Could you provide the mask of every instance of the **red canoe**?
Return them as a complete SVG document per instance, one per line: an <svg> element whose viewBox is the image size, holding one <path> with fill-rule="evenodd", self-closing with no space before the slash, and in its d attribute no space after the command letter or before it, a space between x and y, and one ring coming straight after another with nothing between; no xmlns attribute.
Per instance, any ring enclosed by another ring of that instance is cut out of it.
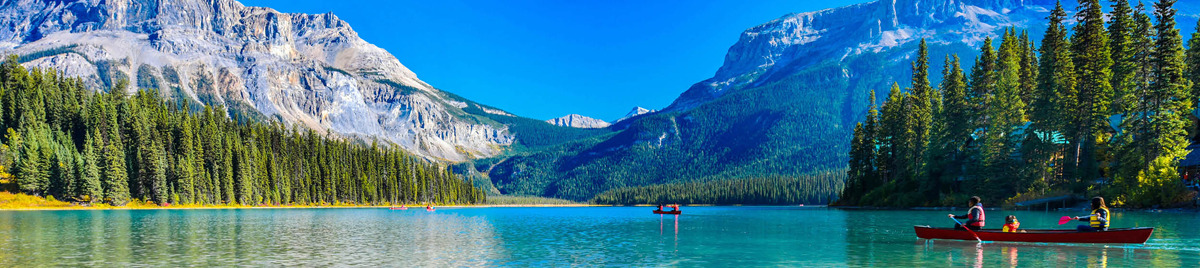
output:
<svg viewBox="0 0 1200 268"><path fill-rule="evenodd" d="M1059 230L1029 229L1024 232L1010 233L1003 232L998 229L986 229L974 232L984 241L1030 242L1053 243L1123 243L1140 244L1145 243L1154 231L1153 227L1140 227L1136 228L1110 229L1100 232L1080 232L1073 230ZM919 238L928 239L977 240L970 233L964 230L956 230L952 228L934 228L927 226L914 226L916 234Z"/></svg>
<svg viewBox="0 0 1200 268"><path fill-rule="evenodd" d="M653 213L656 214L681 214L681 211L679 210L667 211L658 210L654 210Z"/></svg>

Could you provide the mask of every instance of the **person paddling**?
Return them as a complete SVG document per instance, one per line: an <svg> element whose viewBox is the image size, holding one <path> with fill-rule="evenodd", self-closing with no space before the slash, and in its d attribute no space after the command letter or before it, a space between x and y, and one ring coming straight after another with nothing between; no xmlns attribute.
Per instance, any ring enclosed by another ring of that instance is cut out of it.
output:
<svg viewBox="0 0 1200 268"><path fill-rule="evenodd" d="M1079 225L1077 227L1077 231L1082 232L1089 232L1106 231L1110 224L1109 211L1105 205L1104 200L1102 197L1097 196L1092 198L1091 203L1092 212L1089 216L1073 217L1072 219L1089 222L1089 224Z"/></svg>
<svg viewBox="0 0 1200 268"><path fill-rule="evenodd" d="M954 229L964 229L964 225L972 230L980 230L985 224L985 213L981 203L981 199L977 196L972 196L969 200L970 209L966 215L958 215L948 214L949 217L957 219L968 219L962 225L956 224Z"/></svg>

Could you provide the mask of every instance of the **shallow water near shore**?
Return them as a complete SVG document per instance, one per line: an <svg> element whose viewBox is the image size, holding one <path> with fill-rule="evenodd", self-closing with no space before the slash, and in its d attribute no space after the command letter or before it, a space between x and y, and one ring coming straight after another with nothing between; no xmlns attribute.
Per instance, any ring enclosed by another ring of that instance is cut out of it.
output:
<svg viewBox="0 0 1200 268"><path fill-rule="evenodd" d="M821 208L785 207L683 207L684 215L654 215L648 207L501 208L440 208L432 213L423 209L391 210L384 208L296 209L33 211L0 211L0 266L118 266L139 265L162 266L278 266L282 265L427 266L548 266L583 265L682 266L962 266L974 267L1019 266L1200 266L1200 213L1113 212L1114 227L1157 227L1151 239L1145 245L1112 245L1013 243L984 243L916 239L912 225L951 226L946 211L855 211ZM989 227L997 228L1005 215L1017 215L1024 228L1073 228L1076 223L1059 226L1056 220L1069 212L989 211Z"/></svg>

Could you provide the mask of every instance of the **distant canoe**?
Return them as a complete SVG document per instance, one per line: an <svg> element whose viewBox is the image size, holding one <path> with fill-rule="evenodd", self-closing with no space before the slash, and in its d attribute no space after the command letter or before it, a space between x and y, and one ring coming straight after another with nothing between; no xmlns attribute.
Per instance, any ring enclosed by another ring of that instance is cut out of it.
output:
<svg viewBox="0 0 1200 268"><path fill-rule="evenodd" d="M409 208L405 207L392 207L388 209L392 210L406 210Z"/></svg>
<svg viewBox="0 0 1200 268"><path fill-rule="evenodd" d="M1062 230L1028 229L1023 232L1003 232L998 229L985 229L974 232L980 240L987 241L1022 242L1061 243L1114 243L1141 244L1145 243L1154 231L1153 227L1110 229L1106 231L1094 232L1079 232L1075 230ZM951 228L934 228L927 226L914 226L916 234L919 238L928 239L975 240L977 239L965 230L958 230Z"/></svg>
<svg viewBox="0 0 1200 268"><path fill-rule="evenodd" d="M667 211L658 210L654 210L653 213L656 214L677 214L675 215L681 214L681 211L679 210Z"/></svg>

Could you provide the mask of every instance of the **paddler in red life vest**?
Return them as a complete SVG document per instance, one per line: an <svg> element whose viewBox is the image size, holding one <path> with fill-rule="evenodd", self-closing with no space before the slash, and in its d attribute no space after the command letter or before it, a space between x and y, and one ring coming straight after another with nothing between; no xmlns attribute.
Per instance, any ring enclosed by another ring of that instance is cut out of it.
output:
<svg viewBox="0 0 1200 268"><path fill-rule="evenodd" d="M969 200L970 208L967 214L963 215L958 215L948 214L949 217L957 219L966 219L966 221L962 223L972 230L980 230L985 224L985 213L980 198L976 196L972 196ZM956 224L954 229L963 229L963 226Z"/></svg>

